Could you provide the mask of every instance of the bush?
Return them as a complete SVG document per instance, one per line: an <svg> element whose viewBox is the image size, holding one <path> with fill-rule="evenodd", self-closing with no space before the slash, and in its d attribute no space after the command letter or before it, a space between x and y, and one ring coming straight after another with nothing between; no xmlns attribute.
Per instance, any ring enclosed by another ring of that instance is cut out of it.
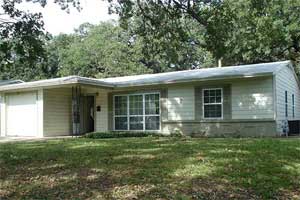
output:
<svg viewBox="0 0 300 200"><path fill-rule="evenodd" d="M185 135L179 130L175 130L169 134L171 135L169 136L174 137L184 137Z"/></svg>
<svg viewBox="0 0 300 200"><path fill-rule="evenodd" d="M129 132L126 131L122 132L97 132L89 133L83 136L85 138L97 139L106 138L118 138L135 137L140 137L157 136L162 136L162 135L158 133L146 132Z"/></svg>

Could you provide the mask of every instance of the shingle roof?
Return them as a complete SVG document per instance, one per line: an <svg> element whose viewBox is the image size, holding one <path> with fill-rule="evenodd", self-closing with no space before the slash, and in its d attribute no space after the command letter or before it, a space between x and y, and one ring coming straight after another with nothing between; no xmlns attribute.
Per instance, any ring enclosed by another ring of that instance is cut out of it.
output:
<svg viewBox="0 0 300 200"><path fill-rule="evenodd" d="M83 84L109 88L139 86L159 84L165 84L198 81L215 80L232 78L236 78L251 77L272 75L281 69L285 67L291 67L291 61L283 61L281 62L277 62L258 64L245 65L235 66L216 68L210 68L190 70L163 73L118 77L112 78L98 79L88 78L77 76L73 76L29 82L22 83L10 85L0 86L0 91L19 89L32 88L38 88L50 86L54 86L72 84Z"/></svg>
<svg viewBox="0 0 300 200"><path fill-rule="evenodd" d="M172 72L153 74L130 76L111 78L99 79L104 82L113 84L118 87L143 85L160 84L164 84L180 82L185 82L201 80L211 80L231 78L244 77L255 76L259 76L276 73L280 69L289 65L291 61L284 61L280 62L276 62L259 64L243 65L237 66L209 68L190 70Z"/></svg>
<svg viewBox="0 0 300 200"><path fill-rule="evenodd" d="M0 86L14 84L21 83L24 81L18 80L0 80Z"/></svg>

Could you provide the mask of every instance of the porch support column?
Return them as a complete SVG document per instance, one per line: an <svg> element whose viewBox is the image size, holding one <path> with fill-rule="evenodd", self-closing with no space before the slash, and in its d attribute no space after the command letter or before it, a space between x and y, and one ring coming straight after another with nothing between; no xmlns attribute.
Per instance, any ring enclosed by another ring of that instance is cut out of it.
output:
<svg viewBox="0 0 300 200"><path fill-rule="evenodd" d="M80 135L80 108L81 100L80 102L81 92L81 87L79 86L76 86L72 87L72 135L76 135L74 136Z"/></svg>

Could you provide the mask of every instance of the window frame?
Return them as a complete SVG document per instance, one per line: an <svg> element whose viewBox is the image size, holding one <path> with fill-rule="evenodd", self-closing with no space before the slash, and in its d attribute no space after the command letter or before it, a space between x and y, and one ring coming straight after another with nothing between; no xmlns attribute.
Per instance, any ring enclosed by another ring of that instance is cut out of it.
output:
<svg viewBox="0 0 300 200"><path fill-rule="evenodd" d="M224 104L223 98L224 100L223 93L223 88L206 88L202 89L202 115L203 119L209 119L207 120L214 119L223 119L223 107L224 109L223 102ZM212 90L221 90L221 102L219 103L205 103L204 99L204 95L205 91L209 91ZM205 105L221 105L221 117L205 117Z"/></svg>
<svg viewBox="0 0 300 200"><path fill-rule="evenodd" d="M113 95L113 130L116 131L133 131L137 132L140 131L157 132L161 131L161 96L160 92L147 92L143 93L135 93L123 94L119 94ZM152 95L150 94L158 95L159 113L160 114L146 114L145 111L145 96L148 95ZM139 96L137 95L142 95L143 107L143 114L141 115L130 115L130 96ZM127 98L127 115L115 115L115 98L119 96L126 96ZM147 130L146 127L146 117L150 117L152 116L159 117L159 129L155 130ZM130 117L143 117L143 129L139 130L130 130ZM127 129L122 130L116 129L115 125L115 121L116 117L127 117Z"/></svg>

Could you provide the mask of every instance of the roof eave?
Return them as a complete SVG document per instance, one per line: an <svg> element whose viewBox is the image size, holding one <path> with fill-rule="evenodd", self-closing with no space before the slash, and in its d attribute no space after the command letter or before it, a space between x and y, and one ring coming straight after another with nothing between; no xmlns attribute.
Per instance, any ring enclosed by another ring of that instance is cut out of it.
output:
<svg viewBox="0 0 300 200"><path fill-rule="evenodd" d="M269 73L251 74L243 75L231 76L213 77L210 78L194 79L187 80L175 81L159 82L147 84L127 84L121 85L115 84L115 87L118 88L136 87L143 86L150 86L166 84L166 85L171 84L181 83L198 82L210 81L219 80L234 79L247 78L262 77L269 76L273 76L273 72L267 72Z"/></svg>
<svg viewBox="0 0 300 200"><path fill-rule="evenodd" d="M23 90L34 90L44 88L53 88L69 86L80 84L82 84L100 87L103 88L112 89L113 87L114 86L106 83L96 83L95 81L87 80L83 80L79 78L71 78L66 80L53 82L39 83L31 83L33 84L27 83L21 83L9 85L1 86L0 88L0 92L12 91Z"/></svg>

